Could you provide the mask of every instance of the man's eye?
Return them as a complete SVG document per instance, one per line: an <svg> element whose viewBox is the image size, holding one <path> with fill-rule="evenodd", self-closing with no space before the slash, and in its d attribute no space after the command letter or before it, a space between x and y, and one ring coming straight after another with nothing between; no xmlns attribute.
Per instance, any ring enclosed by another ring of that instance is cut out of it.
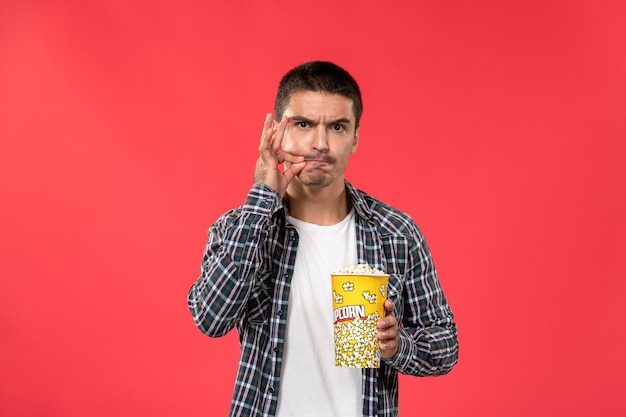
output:
<svg viewBox="0 0 626 417"><path fill-rule="evenodd" d="M307 123L303 121L301 121L297 123L297 126L301 128L305 128L307 127Z"/></svg>
<svg viewBox="0 0 626 417"><path fill-rule="evenodd" d="M335 131L339 131L343 130L343 126L341 124L337 124L333 126L333 128Z"/></svg>

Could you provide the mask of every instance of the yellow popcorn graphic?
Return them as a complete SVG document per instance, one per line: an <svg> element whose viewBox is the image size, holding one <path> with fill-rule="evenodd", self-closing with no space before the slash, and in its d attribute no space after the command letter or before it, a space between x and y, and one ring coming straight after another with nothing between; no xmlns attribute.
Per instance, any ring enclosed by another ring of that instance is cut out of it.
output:
<svg viewBox="0 0 626 417"><path fill-rule="evenodd" d="M375 293L371 295L369 291L363 291L362 294L364 299L368 301L371 304L375 304L377 299L377 297Z"/></svg>

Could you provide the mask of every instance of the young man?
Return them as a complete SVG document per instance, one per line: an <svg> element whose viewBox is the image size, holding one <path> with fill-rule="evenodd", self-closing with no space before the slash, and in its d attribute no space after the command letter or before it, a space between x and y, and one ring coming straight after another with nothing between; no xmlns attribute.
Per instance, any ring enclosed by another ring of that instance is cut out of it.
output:
<svg viewBox="0 0 626 417"><path fill-rule="evenodd" d="M322 416L396 416L398 412L398 372L419 376L446 374L456 364L458 352L457 333L450 308L440 286L430 252L421 232L409 216L355 188L345 180L344 174L349 158L357 149L362 104L358 84L346 71L332 63L315 61L303 64L289 71L280 82L275 105L275 120L268 113L262 130L254 184L249 191L243 205L226 213L210 228L200 276L188 293L188 304L198 329L212 337L220 337L236 327L240 337L241 355L230 416ZM379 369L335 368L333 342L332 306L330 273L363 262L390 274L386 315L377 325L382 362Z"/></svg>

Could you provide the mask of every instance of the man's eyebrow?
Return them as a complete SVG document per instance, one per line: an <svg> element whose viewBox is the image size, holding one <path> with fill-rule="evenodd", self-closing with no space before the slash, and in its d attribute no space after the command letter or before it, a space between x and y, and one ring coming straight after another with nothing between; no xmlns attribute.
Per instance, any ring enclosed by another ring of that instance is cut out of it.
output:
<svg viewBox="0 0 626 417"><path fill-rule="evenodd" d="M292 120L299 122L305 122L311 124L312 124L316 123L312 120L304 116L298 115L293 115L295 116L290 116L289 119ZM328 125L341 124L349 124L351 123L350 119L344 117L335 120L331 120L328 124Z"/></svg>
<svg viewBox="0 0 626 417"><path fill-rule="evenodd" d="M300 122L314 123L312 122L314 121L304 116L299 115L295 115L289 117L290 120L294 120Z"/></svg>
<svg viewBox="0 0 626 417"><path fill-rule="evenodd" d="M340 118L329 122L329 124L349 124L351 123L350 119L346 118Z"/></svg>

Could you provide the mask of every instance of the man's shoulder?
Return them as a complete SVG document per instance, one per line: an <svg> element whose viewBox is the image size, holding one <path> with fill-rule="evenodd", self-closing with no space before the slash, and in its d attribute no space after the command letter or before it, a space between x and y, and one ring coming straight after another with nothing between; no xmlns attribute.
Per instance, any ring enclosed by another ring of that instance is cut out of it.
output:
<svg viewBox="0 0 626 417"><path fill-rule="evenodd" d="M268 186L261 184L253 184L249 190L244 202L239 206L231 208L227 211L221 214L213 224L214 227L223 227L235 221L239 221L240 217L246 217L255 216L263 218L269 218L284 208L279 194Z"/></svg>
<svg viewBox="0 0 626 417"><path fill-rule="evenodd" d="M398 233L402 234L419 232L417 226L411 215L393 206L366 192L359 189L348 183L346 183L354 205L358 215L367 219L379 228L391 233Z"/></svg>

